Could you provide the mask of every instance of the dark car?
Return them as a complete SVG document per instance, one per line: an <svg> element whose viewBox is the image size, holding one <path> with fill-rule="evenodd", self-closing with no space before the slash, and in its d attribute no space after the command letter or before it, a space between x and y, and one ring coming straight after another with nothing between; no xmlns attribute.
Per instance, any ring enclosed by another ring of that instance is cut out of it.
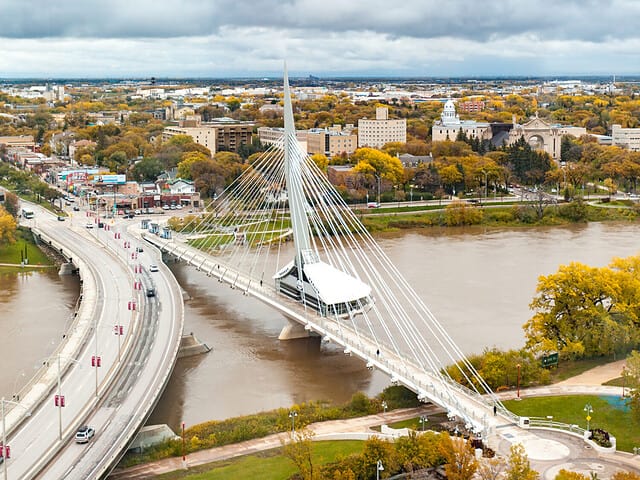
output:
<svg viewBox="0 0 640 480"><path fill-rule="evenodd" d="M155 289L151 287L146 289L146 296L149 297L154 297L155 295Z"/></svg>
<svg viewBox="0 0 640 480"><path fill-rule="evenodd" d="M57 219L59 221L65 221L65 217L63 216L58 216Z"/></svg>
<svg viewBox="0 0 640 480"><path fill-rule="evenodd" d="M80 207L76 205L74 205L73 208L74 211L80 211Z"/></svg>

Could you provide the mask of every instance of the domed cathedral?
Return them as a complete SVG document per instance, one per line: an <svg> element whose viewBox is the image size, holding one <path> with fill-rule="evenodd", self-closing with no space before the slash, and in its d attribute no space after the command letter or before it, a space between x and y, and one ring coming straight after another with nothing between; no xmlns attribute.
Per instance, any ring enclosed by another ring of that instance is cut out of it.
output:
<svg viewBox="0 0 640 480"><path fill-rule="evenodd" d="M441 115L441 119L435 122L432 128L432 141L443 141L448 140L455 141L459 131L463 131L468 138L491 139L492 135L491 129L489 123L479 122L468 120L461 120L457 112L453 100L449 98L445 103L443 111Z"/></svg>
<svg viewBox="0 0 640 480"><path fill-rule="evenodd" d="M537 111L534 118L523 124L518 124L514 114L513 121L513 127L509 133L507 144L511 145L516 142L519 138L524 137L527 142L533 149L542 150L546 152L556 161L560 161L561 151L561 140L563 135L571 135L575 137L579 137L587 134L586 129L582 127L567 126L556 124L551 124L538 117Z"/></svg>

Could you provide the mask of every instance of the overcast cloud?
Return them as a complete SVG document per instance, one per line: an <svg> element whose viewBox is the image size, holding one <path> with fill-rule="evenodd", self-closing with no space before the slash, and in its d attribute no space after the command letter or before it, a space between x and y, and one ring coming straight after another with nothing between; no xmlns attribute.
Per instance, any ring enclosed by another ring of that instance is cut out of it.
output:
<svg viewBox="0 0 640 480"><path fill-rule="evenodd" d="M211 77L279 74L285 57L293 74L338 75L525 75L640 74L640 0L499 0L406 0L399 2L376 0L187 0L0 0L0 76L134 76Z"/></svg>

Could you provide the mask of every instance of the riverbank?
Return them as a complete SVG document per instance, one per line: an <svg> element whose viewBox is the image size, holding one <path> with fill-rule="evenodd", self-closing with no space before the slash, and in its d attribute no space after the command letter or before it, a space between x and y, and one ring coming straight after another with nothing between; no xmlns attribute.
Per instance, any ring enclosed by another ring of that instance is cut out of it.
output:
<svg viewBox="0 0 640 480"><path fill-rule="evenodd" d="M423 210L408 209L404 207L380 209L374 213L362 211L357 212L366 228L371 232L380 233L433 227L482 226L486 227L509 228L551 226L559 226L592 222L627 221L637 221L640 216L640 209L626 205L597 204L580 202L574 202L555 205L537 205L533 203L514 202L508 205L502 204L498 205L488 204L483 206L461 202L458 208L469 211L463 215L450 215L452 207L445 206L434 209L430 207Z"/></svg>
<svg viewBox="0 0 640 480"><path fill-rule="evenodd" d="M25 267L32 268L50 268L55 267L55 263L35 242L30 230L20 226L15 232L16 242L4 245L0 247L0 267L5 270L8 269L14 269L19 270Z"/></svg>

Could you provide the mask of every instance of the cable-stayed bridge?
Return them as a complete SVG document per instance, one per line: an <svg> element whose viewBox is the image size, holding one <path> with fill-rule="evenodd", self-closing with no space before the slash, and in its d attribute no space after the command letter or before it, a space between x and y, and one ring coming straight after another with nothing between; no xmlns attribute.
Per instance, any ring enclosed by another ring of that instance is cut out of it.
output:
<svg viewBox="0 0 640 480"><path fill-rule="evenodd" d="M489 435L496 425L517 420L503 406L442 326L363 226L322 172L301 147L296 138L288 79L285 72L284 107L285 129L281 140L245 170L243 174L214 201L206 214L184 218L171 239L146 234L145 238L167 253L188 262L212 277L247 295L251 295L281 311L289 320L279 338L286 339L315 334L342 346L346 354L356 355L365 361L368 368L376 368L388 373L393 383L403 384L418 394L420 400L432 402L446 408L450 415L463 419L470 429L484 436ZM444 368L455 364L471 390L455 382Z"/></svg>

